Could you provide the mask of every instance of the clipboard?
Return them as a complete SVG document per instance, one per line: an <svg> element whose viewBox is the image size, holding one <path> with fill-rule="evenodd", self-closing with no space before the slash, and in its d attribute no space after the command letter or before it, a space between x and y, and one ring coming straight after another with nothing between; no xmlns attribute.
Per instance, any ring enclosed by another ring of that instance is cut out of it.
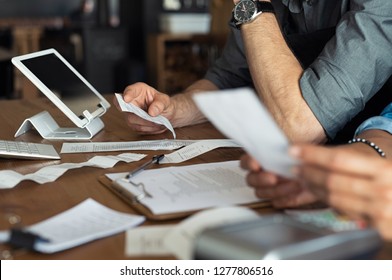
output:
<svg viewBox="0 0 392 280"><path fill-rule="evenodd" d="M155 221L161 221L175 219L184 218L193 214L201 210L203 210L206 208L202 208L198 210L177 212L173 213L165 214L155 214L147 207L142 203L143 199L138 199L135 195L116 184L110 179L107 176L103 175L98 178L98 181L102 184L124 201L140 214L144 215L147 219ZM240 206L246 206L250 208L259 208L272 206L271 205L270 201L263 200L258 202L245 204L237 204Z"/></svg>

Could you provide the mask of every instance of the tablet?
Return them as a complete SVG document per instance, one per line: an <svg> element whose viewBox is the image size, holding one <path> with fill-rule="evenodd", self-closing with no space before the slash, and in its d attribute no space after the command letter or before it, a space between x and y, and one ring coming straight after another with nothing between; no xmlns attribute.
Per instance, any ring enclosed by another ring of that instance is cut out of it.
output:
<svg viewBox="0 0 392 280"><path fill-rule="evenodd" d="M45 50L19 56L12 58L12 63L46 96L78 127L83 128L89 124L94 119L104 114L110 106L108 102L83 76L54 49Z"/></svg>

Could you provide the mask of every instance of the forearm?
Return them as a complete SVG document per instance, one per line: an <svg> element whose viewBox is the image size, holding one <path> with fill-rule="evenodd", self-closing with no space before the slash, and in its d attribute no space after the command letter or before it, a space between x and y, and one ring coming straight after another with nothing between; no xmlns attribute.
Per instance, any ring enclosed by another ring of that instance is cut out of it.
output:
<svg viewBox="0 0 392 280"><path fill-rule="evenodd" d="M321 142L325 141L326 136L322 127L308 106L302 95L299 84L299 81L303 71L302 67L287 45L283 37L279 26L274 15L270 13L264 13L251 23L242 25L241 30L244 41L247 57L253 81L257 91L260 97L272 114L280 126L291 140L295 142Z"/></svg>
<svg viewBox="0 0 392 280"><path fill-rule="evenodd" d="M211 91L215 91L219 89L211 82L205 79L203 79L196 82L189 87L181 94L174 95L171 99L173 108L174 116L173 114L172 122L175 127L179 127L201 123L206 122L207 120L197 107L193 101L192 96L198 92Z"/></svg>

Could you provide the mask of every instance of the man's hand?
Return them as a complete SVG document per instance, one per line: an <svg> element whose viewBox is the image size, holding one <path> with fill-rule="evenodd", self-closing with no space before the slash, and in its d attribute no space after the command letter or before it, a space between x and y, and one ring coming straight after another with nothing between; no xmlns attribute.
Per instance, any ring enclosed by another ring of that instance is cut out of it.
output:
<svg viewBox="0 0 392 280"><path fill-rule="evenodd" d="M290 180L282 178L272 173L266 171L262 169L255 159L248 155L244 155L241 159L241 167L249 172L246 178L248 185L255 189L255 193L258 197L263 198L270 199L274 207L279 208L297 207L313 203L318 200L316 196L305 187L301 185L295 180Z"/></svg>
<svg viewBox="0 0 392 280"><path fill-rule="evenodd" d="M158 91L152 87L144 83L136 83L127 87L124 91L123 96L125 102L133 104L146 111L149 115L153 117L161 115L167 118L175 128L202 123L206 121L205 117L196 106L192 98L193 94L200 92L213 91L220 89L210 81L205 79L202 79L195 82L191 85L182 93L175 94L171 97ZM166 129L165 127L145 120L131 113L126 113L126 120L129 127L138 133L145 134L156 134L164 132ZM115 97L114 103L119 110L121 110Z"/></svg>
<svg viewBox="0 0 392 280"><path fill-rule="evenodd" d="M131 103L146 111L150 116L154 117L160 115L165 116L170 122L174 113L173 105L169 96L158 91L145 83L137 83L127 86L123 93L124 102ZM153 123L143 119L132 113L126 113L126 122L131 129L142 134L156 134L164 132L166 129L164 126ZM114 103L119 110L121 110L117 102L116 98L114 98Z"/></svg>

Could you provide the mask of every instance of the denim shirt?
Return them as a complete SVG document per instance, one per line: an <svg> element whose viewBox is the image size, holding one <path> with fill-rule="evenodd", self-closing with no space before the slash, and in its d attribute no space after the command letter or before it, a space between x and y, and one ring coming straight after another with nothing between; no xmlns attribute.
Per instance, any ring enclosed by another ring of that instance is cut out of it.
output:
<svg viewBox="0 0 392 280"><path fill-rule="evenodd" d="M288 44L303 66L304 71L300 79L300 89L306 102L324 129L329 138L334 138L337 133L364 108L367 101L377 93L392 74L392 0L272 0L275 10L277 19ZM253 86L252 79L246 59L241 33L231 22L231 33L221 56L207 72L205 77L221 89L249 86ZM309 63L303 63L288 39L292 35L297 43L306 42L296 48L310 57ZM318 35L327 29L332 29L333 33L323 37Z"/></svg>
<svg viewBox="0 0 392 280"><path fill-rule="evenodd" d="M381 112L380 116L376 116L366 120L359 126L355 132L355 136L356 136L362 133L363 131L372 129L376 129L385 131L391 134L392 134L392 103L391 103Z"/></svg>

